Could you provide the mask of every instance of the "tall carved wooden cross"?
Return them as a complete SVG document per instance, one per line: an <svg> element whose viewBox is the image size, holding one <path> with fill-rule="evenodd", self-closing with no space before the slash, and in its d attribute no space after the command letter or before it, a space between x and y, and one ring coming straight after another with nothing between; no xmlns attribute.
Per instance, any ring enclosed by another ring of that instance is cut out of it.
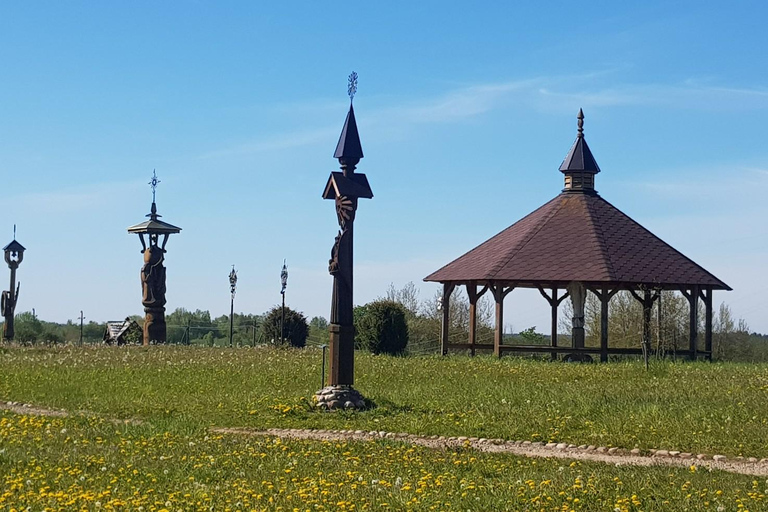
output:
<svg viewBox="0 0 768 512"><path fill-rule="evenodd" d="M329 409L344 408L361 408L365 406L362 396L352 388L354 381L354 339L353 310L353 227L359 198L372 198L373 194L365 175L354 171L363 155L355 118L352 100L357 89L357 74L353 72L349 78L350 107L334 156L340 161L341 172L331 172L322 197L334 200L339 228L331 253L329 271L333 277L333 288L329 329L330 339L328 386L317 393L318 405Z"/></svg>

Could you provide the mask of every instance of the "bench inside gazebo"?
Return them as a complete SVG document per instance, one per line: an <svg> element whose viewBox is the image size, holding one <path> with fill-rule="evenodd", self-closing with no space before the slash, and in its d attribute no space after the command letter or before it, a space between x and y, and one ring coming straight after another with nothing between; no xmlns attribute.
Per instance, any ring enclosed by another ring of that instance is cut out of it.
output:
<svg viewBox="0 0 768 512"><path fill-rule="evenodd" d="M450 349L492 349L496 357L508 352L540 352L576 354L599 354L602 362L612 354L642 354L650 345L652 308L663 290L679 291L687 298L690 312L688 349L676 353L694 359L700 356L712 359L713 290L731 290L726 284L643 227L600 196L594 188L595 176L600 170L583 135L583 113L580 109L578 117L578 136L559 169L565 175L565 187L559 195L516 223L425 278L429 282L443 283L441 346L443 355ZM538 289L551 308L551 345L503 344L504 298L517 287ZM643 306L642 345L636 348L611 347L608 338L609 304L612 297L620 290L628 290ZM457 286L465 286L470 306L469 338L467 343L449 343L450 296ZM488 292L495 299L495 327L493 344L477 344L477 300ZM599 347L585 347L584 310L587 293L595 294L601 305ZM571 347L558 346L558 306L569 297L573 306ZM699 300L703 301L705 314L704 350L699 348L698 309Z"/></svg>

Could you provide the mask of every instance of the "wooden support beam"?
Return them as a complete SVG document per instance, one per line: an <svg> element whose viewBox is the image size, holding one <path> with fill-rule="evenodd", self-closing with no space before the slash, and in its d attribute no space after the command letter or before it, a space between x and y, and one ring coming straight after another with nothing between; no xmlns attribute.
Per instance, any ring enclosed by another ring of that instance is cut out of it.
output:
<svg viewBox="0 0 768 512"><path fill-rule="evenodd" d="M651 347L651 318L653 301L651 291L647 287L644 291L642 304L643 306L643 325L642 338L644 363L647 371L648 367Z"/></svg>
<svg viewBox="0 0 768 512"><path fill-rule="evenodd" d="M477 285L474 281L466 284L467 293L469 301L469 333L470 355L475 356L475 348L477 332L477 317L476 313L478 297L477 289Z"/></svg>
<svg viewBox="0 0 768 512"><path fill-rule="evenodd" d="M558 335L557 331L558 323L558 308L563 299L568 296L567 291L564 297L558 298L558 290L556 286L552 286L552 296L548 295L542 286L537 286L540 293L548 302L551 308L551 347L558 347ZM557 360L557 352L553 351L551 354L551 360Z"/></svg>
<svg viewBox="0 0 768 512"><path fill-rule="evenodd" d="M441 342L441 355L447 355L449 342L450 318L450 297L455 285L452 283L443 283L442 306Z"/></svg>
<svg viewBox="0 0 768 512"><path fill-rule="evenodd" d="M705 309L705 351L709 353L708 360L712 362L712 344L713 332L712 328L713 322L713 289L709 286L706 290L706 295L704 299Z"/></svg>
<svg viewBox="0 0 768 512"><path fill-rule="evenodd" d="M501 347L503 340L503 301L505 296L503 284L497 284L492 287L493 294L495 299L495 320L494 343L494 355L497 357L501 357Z"/></svg>
<svg viewBox="0 0 768 512"><path fill-rule="evenodd" d="M698 286L692 286L690 294L684 294L688 297L690 310L689 343L689 347L690 359L696 361L698 354L698 310L699 290Z"/></svg>
<svg viewBox="0 0 768 512"><path fill-rule="evenodd" d="M600 338L601 345L600 358L601 362L608 362L608 319L610 295L607 287L604 287L599 296L601 304L600 323L601 327Z"/></svg>
<svg viewBox="0 0 768 512"><path fill-rule="evenodd" d="M558 291L556 287L552 287L552 300L550 301L551 309L551 346L556 348L558 345L558 335L557 331L558 325L558 307L559 303L557 295ZM551 355L551 359L556 361L557 357L557 352L552 351Z"/></svg>

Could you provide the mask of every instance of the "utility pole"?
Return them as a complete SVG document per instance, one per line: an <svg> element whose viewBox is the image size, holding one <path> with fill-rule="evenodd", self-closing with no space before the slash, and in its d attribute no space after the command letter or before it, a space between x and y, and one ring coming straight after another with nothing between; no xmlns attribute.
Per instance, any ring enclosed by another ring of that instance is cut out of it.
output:
<svg viewBox="0 0 768 512"><path fill-rule="evenodd" d="M79 345L82 346L83 344L83 327L84 317L83 312L81 309L79 320L80 318L80 330Z"/></svg>

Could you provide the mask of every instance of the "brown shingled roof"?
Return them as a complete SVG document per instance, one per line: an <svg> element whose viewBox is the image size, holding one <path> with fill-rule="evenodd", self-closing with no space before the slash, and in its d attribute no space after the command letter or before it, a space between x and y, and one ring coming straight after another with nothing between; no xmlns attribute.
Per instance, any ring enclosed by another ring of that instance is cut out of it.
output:
<svg viewBox="0 0 768 512"><path fill-rule="evenodd" d="M731 290L726 284L660 239L595 193L574 193L564 192L508 228L427 277L425 281L445 282L494 281L514 282L524 286L575 281L598 284L644 285L665 288L674 288L697 285L718 289Z"/></svg>

